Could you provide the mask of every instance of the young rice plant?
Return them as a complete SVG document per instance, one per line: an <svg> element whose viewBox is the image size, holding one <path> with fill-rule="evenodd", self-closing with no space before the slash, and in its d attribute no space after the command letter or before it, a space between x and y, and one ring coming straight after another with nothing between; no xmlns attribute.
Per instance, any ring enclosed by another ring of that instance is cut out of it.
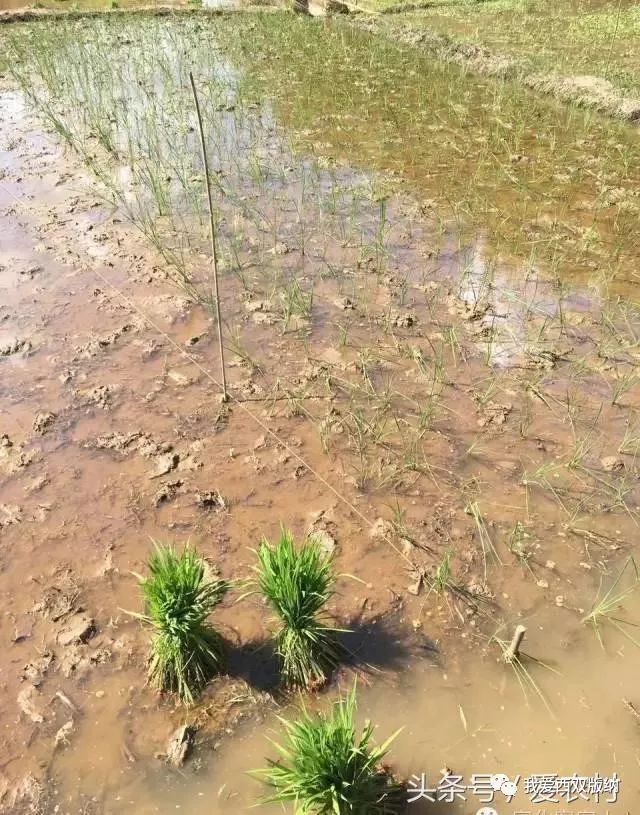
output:
<svg viewBox="0 0 640 815"><path fill-rule="evenodd" d="M275 791L263 803L294 801L298 815L394 815L405 809L400 787L381 764L397 732L378 748L372 744L373 725L366 721L361 732L357 732L354 720L356 708L356 687L346 697L339 700L328 714L312 714L303 709L297 721L280 720L285 730L283 744L275 743L281 758L253 774Z"/></svg>
<svg viewBox="0 0 640 815"><path fill-rule="evenodd" d="M342 629L330 628L322 622L323 610L331 596L334 579L330 559L323 552L318 542L311 537L296 549L292 533L283 529L279 541L274 545L264 538L257 551L259 564L256 569L260 591L273 607L281 624L276 636L278 653L282 664L282 676L285 684L305 688L322 686L326 682L328 675L338 664L342 655L342 649L334 636Z"/></svg>
<svg viewBox="0 0 640 815"><path fill-rule="evenodd" d="M213 675L220 670L223 652L221 636L206 622L209 615L220 602L229 588L228 581L207 577L204 560L188 544L179 555L172 546L156 544L149 562L150 577L138 576L145 603L145 614L137 616L153 629L149 661L149 682L160 690L176 693L183 703L191 705Z"/></svg>

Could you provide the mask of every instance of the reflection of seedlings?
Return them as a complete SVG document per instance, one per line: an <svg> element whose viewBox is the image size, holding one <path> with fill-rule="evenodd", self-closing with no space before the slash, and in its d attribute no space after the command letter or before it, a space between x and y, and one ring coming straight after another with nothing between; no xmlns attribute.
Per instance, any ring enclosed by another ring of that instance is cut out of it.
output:
<svg viewBox="0 0 640 815"><path fill-rule="evenodd" d="M230 333L225 347L239 359L241 363L249 368L253 373L263 373L262 366L252 356L247 348L243 343L239 329L237 326Z"/></svg>
<svg viewBox="0 0 640 815"><path fill-rule="evenodd" d="M640 647L640 643L631 635L628 629L632 627L637 628L638 624L617 616L623 608L625 602L631 597L638 587L640 577L635 560L630 557L613 583L606 593L602 594L602 578L592 610L583 618L582 622L589 624L593 627L598 639L603 647L602 627L606 622L614 627L635 645ZM624 588L619 588L624 579L625 575L628 571L632 573L632 582Z"/></svg>
<svg viewBox="0 0 640 815"><path fill-rule="evenodd" d="M527 472L523 475L522 482L527 488L532 485L535 485L551 492L556 500L569 517L576 513L571 513L561 498L559 488L551 483L550 477L558 478L563 465L553 462L543 464L531 473Z"/></svg>
<svg viewBox="0 0 640 815"><path fill-rule="evenodd" d="M449 326L444 329L443 334L450 347L453 360L454 367L457 367L458 358L460 357L464 363L467 361L463 348L459 340L455 326Z"/></svg>

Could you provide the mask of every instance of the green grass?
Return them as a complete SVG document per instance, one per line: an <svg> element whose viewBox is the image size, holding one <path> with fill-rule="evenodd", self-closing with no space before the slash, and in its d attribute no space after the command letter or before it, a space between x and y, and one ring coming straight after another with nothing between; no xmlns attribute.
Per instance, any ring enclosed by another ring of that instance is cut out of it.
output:
<svg viewBox="0 0 640 815"><path fill-rule="evenodd" d="M257 551L259 564L257 568L259 589L275 610L280 627L276 634L277 652L281 661L282 678L286 685L308 688L323 686L329 674L338 664L342 656L342 649L336 639L337 629L325 625L323 621L325 606L331 597L334 578L330 559L325 556L317 542L310 538L297 548L290 532L283 530L275 546L264 538Z"/></svg>
<svg viewBox="0 0 640 815"><path fill-rule="evenodd" d="M175 693L187 705L192 705L211 677L221 669L223 646L220 636L207 622L209 615L220 602L229 588L228 581L207 578L204 560L188 544L179 555L172 546L156 544L148 565L150 577L138 576L145 603L145 614L137 616L152 628L152 636L149 663L149 682L159 690Z"/></svg>
<svg viewBox="0 0 640 815"><path fill-rule="evenodd" d="M285 730L283 743L274 744L281 757L279 762L270 762L269 767L252 773L275 791L264 802L293 802L298 815L390 815L401 812L404 808L400 789L383 767L382 762L396 733L378 748L372 744L373 725L367 721L359 734L355 724L356 694L355 689L336 703L328 714L312 714L303 709L297 721L280 720Z"/></svg>

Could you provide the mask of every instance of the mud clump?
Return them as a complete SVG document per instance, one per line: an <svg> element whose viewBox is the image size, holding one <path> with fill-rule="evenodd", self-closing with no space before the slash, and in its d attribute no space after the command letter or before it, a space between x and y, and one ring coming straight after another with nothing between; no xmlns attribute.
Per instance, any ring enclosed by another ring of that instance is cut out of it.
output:
<svg viewBox="0 0 640 815"><path fill-rule="evenodd" d="M211 510L220 511L227 509L227 504L221 493L216 490L208 490L206 491L198 492L196 495L196 503L200 508L209 511Z"/></svg>
<svg viewBox="0 0 640 815"><path fill-rule="evenodd" d="M183 765L192 749L195 740L196 728L186 724L179 727L171 736L167 745L165 758L168 763L177 768Z"/></svg>
<svg viewBox="0 0 640 815"><path fill-rule="evenodd" d="M497 428L504 425L513 408L512 403L500 404L489 400L482 408L482 414L477 422L478 426L482 428L489 427Z"/></svg>
<svg viewBox="0 0 640 815"><path fill-rule="evenodd" d="M16 338L12 341L3 345L0 345L0 357L7 357L19 353L27 353L33 348L32 344L29 340Z"/></svg>
<svg viewBox="0 0 640 815"><path fill-rule="evenodd" d="M17 699L18 705L22 713L34 723L39 724L44 723L44 718L39 701L40 693L34 685L29 684L19 692Z"/></svg>
<svg viewBox="0 0 640 815"><path fill-rule="evenodd" d="M37 413L33 423L33 431L40 435L44 435L50 428L57 417L55 413L47 411Z"/></svg>
<svg viewBox="0 0 640 815"><path fill-rule="evenodd" d="M107 411L111 407L114 395L117 391L119 386L115 385L99 385L92 388L84 390L76 390L75 395L84 406L95 406Z"/></svg>
<svg viewBox="0 0 640 815"><path fill-rule="evenodd" d="M76 346L75 351L76 355L88 358L94 357L117 342L121 336L139 329L140 327L136 322L127 323L107 334L97 337L91 339L82 345Z"/></svg>
<svg viewBox="0 0 640 815"><path fill-rule="evenodd" d="M72 617L57 635L57 641L61 646L66 647L85 643L94 636L96 629L94 620L88 615L84 613L78 613Z"/></svg>
<svg viewBox="0 0 640 815"><path fill-rule="evenodd" d="M166 475L177 467L180 461L179 455L175 452L168 452L155 457L155 461L154 468L149 476L150 479L154 479Z"/></svg>
<svg viewBox="0 0 640 815"><path fill-rule="evenodd" d="M564 101L585 107L594 108L601 112L629 121L637 121L640 117L640 99L626 97L609 81L601 77L589 75L563 76L555 74L534 74L524 78L524 84L537 91L554 96Z"/></svg>
<svg viewBox="0 0 640 815"><path fill-rule="evenodd" d="M26 681L37 687L41 684L45 677L54 660L54 655L50 650L46 650L38 657L25 665L22 671L21 678Z"/></svg>
<svg viewBox="0 0 640 815"><path fill-rule="evenodd" d="M152 458L170 452L173 448L170 443L157 443L147 434L139 431L127 433L114 432L97 437L94 441L85 443L85 447L103 450L112 450L124 455L137 453L146 458Z"/></svg>
<svg viewBox="0 0 640 815"><path fill-rule="evenodd" d="M54 576L56 583L46 587L41 600L32 607L31 612L51 621L56 622L73 614L77 607L80 590L71 570L62 570Z"/></svg>
<svg viewBox="0 0 640 815"><path fill-rule="evenodd" d="M155 493L153 501L155 506L157 507L164 503L168 503L173 500L180 490L184 485L184 482L181 478L162 485Z"/></svg>

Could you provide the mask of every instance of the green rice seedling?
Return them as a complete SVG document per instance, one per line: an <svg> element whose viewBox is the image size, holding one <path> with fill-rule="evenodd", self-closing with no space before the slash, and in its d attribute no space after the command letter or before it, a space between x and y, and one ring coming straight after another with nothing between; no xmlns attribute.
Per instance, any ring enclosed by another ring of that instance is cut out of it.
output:
<svg viewBox="0 0 640 815"><path fill-rule="evenodd" d="M584 462L585 458L590 454L595 446L597 440L590 431L585 437L576 440L574 447L567 462L567 468L571 470L579 469L586 469Z"/></svg>
<svg viewBox="0 0 640 815"><path fill-rule="evenodd" d="M191 705L213 675L220 671L223 654L223 645L220 636L207 622L209 615L221 601L229 588L228 581L207 577L205 561L187 544L180 555L171 545L156 544L148 565L150 577L137 575L145 602L145 614L135 615L153 629L149 662L149 682L159 690L175 693L184 704Z"/></svg>
<svg viewBox="0 0 640 815"><path fill-rule="evenodd" d="M328 714L313 714L304 709L296 721L280 720L284 728L283 743L273 742L280 756L279 760L270 762L268 767L251 773L273 789L273 793L264 799L264 803L285 802L292 801L298 815L394 815L404 810L406 804L402 799L402 789L382 763L398 731L378 747L373 744L373 724L367 720L359 733L355 725L356 693L355 687L346 697L338 700Z"/></svg>
<svg viewBox="0 0 640 815"><path fill-rule="evenodd" d="M296 547L293 535L284 528L277 543L273 546L265 537L257 550L259 564L257 570L259 590L275 610L280 626L276 634L277 652L281 661L281 672L284 683L289 686L308 688L320 687L326 682L329 674L339 663L343 655L343 649L337 641L336 634L345 630L327 626L323 621L326 605L333 593L334 577L330 558L324 554L318 541L311 536L300 546Z"/></svg>
<svg viewBox="0 0 640 815"><path fill-rule="evenodd" d="M634 559L630 556L610 588L602 595L602 580L591 611L583 617L582 622L592 626L600 643L604 649L604 643L602 635L602 627L606 622L614 627L635 645L640 646L640 642L629 633L629 627L640 627L640 625L618 616L625 603L637 589L640 582L640 576L637 565ZM632 571L632 580L626 587L621 587L627 571Z"/></svg>
<svg viewBox="0 0 640 815"><path fill-rule="evenodd" d="M339 335L339 346L342 348L346 347L348 343L350 326L346 324L336 323L338 329Z"/></svg>
<svg viewBox="0 0 640 815"><path fill-rule="evenodd" d="M283 322L283 331L287 331L294 316L304 320L310 320L312 315L313 301L313 290L307 293L301 287L297 279L294 279L285 285L281 293L281 301L282 299L281 311Z"/></svg>
<svg viewBox="0 0 640 815"><path fill-rule="evenodd" d="M517 559L522 564L528 566L530 560L533 556L533 551L529 541L531 536L524 524L517 520L509 536L508 543L509 550Z"/></svg>
<svg viewBox="0 0 640 815"><path fill-rule="evenodd" d="M624 395L634 387L639 382L640 378L635 370L617 376L612 387L612 394L611 405L620 405L620 401Z"/></svg>
<svg viewBox="0 0 640 815"><path fill-rule="evenodd" d="M438 594L443 594L447 588L452 587L451 568L450 561L453 554L451 548L444 553L442 559L434 571L433 576L429 581L429 592L434 591Z"/></svg>
<svg viewBox="0 0 640 815"><path fill-rule="evenodd" d="M626 426L624 437L618 449L619 453L637 456L640 451L640 420L639 422L631 410Z"/></svg>
<svg viewBox="0 0 640 815"><path fill-rule="evenodd" d="M473 517L481 546L483 555L484 571L485 580L487 573L487 559L490 555L498 564L503 565L499 555L492 540L483 516L477 501L473 501L465 508L465 512Z"/></svg>

